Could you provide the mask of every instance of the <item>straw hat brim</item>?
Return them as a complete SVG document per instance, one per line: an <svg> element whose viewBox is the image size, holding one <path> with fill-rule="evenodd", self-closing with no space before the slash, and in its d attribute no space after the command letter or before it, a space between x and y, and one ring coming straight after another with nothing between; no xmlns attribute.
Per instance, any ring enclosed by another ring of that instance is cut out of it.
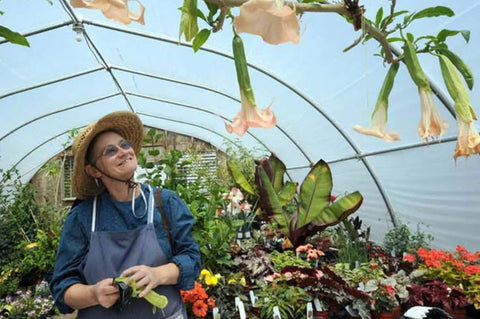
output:
<svg viewBox="0 0 480 319"><path fill-rule="evenodd" d="M132 143L132 147L137 157L141 148L144 135L144 131L143 124L137 114L127 111L117 111L104 116L95 123L89 125L80 131L73 142L72 149L74 160L72 182L72 188L77 198L82 200L100 194L104 189L103 185L95 183L95 179L87 174L85 170L86 160L86 155L89 145L96 136L105 131L117 131L124 139L128 140Z"/></svg>

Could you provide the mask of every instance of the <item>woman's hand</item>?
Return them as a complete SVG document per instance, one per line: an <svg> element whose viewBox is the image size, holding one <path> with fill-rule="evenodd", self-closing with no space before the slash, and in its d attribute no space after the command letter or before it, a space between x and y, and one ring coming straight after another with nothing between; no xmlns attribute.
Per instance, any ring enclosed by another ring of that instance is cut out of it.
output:
<svg viewBox="0 0 480 319"><path fill-rule="evenodd" d="M158 268L151 267L144 265L138 265L127 269L123 271L120 277L130 277L126 282L127 285L129 285L131 280L134 279L136 284L136 290L142 290L138 297L142 297L141 298L148 294L151 290L155 288L160 284L159 279Z"/></svg>
<svg viewBox="0 0 480 319"><path fill-rule="evenodd" d="M119 297L119 290L118 286L113 283L113 278L107 278L96 283L93 288L96 301L98 302L98 304L106 308L113 306Z"/></svg>
<svg viewBox="0 0 480 319"><path fill-rule="evenodd" d="M138 297L143 297L149 293L153 289L160 285L172 285L178 282L179 273L179 269L173 262L168 264L156 267L151 267L144 265L138 265L127 269L122 272L121 277L130 277L126 282L127 286L129 284L131 279L134 279L136 284L136 289L142 290Z"/></svg>

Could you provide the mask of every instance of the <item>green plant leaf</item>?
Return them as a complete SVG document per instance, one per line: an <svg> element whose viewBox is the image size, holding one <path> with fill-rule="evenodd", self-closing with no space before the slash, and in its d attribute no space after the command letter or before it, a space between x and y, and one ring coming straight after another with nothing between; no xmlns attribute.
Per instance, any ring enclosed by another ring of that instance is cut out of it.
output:
<svg viewBox="0 0 480 319"><path fill-rule="evenodd" d="M207 29L202 29L201 31L197 33L192 43L192 47L195 53L196 52L197 52L201 47L208 39L211 33L211 31Z"/></svg>
<svg viewBox="0 0 480 319"><path fill-rule="evenodd" d="M284 212L279 199L267 174L262 166L257 166L257 171L259 186L260 195L260 200L262 208L264 209L268 216L273 217L280 227L285 228L288 224L288 219Z"/></svg>
<svg viewBox="0 0 480 319"><path fill-rule="evenodd" d="M197 0L184 0L183 6L181 8L181 17L179 35L180 39L183 33L187 42L192 40L198 32L197 15Z"/></svg>
<svg viewBox="0 0 480 319"><path fill-rule="evenodd" d="M466 42L468 43L470 39L470 31L468 30L454 30L442 29L437 35L437 39L439 42L443 42L445 41L447 37L454 36L460 33Z"/></svg>
<svg viewBox="0 0 480 319"><path fill-rule="evenodd" d="M469 89L472 90L474 83L474 79L473 74L471 70L467 64L457 55L451 51L447 49L441 49L440 48L439 53L443 55L449 59L457 69L463 77Z"/></svg>
<svg viewBox="0 0 480 319"><path fill-rule="evenodd" d="M320 159L314 166L307 175L301 185L300 190L300 194L299 227L306 225L318 217L325 207L329 206L332 187L332 176L328 164L324 161Z"/></svg>
<svg viewBox="0 0 480 319"><path fill-rule="evenodd" d="M296 193L297 188L299 183L287 181L280 191L278 192L278 196L280 200L282 206L283 206L289 203L293 198Z"/></svg>
<svg viewBox="0 0 480 319"><path fill-rule="evenodd" d="M275 190L275 191L279 192L282 187L283 187L284 181L284 175L286 171L286 167L284 163L277 157L273 154L269 157L269 162L271 166L273 174L272 177L272 183Z"/></svg>
<svg viewBox="0 0 480 319"><path fill-rule="evenodd" d="M455 15L453 11L453 10L448 7L442 6L435 6L437 7L432 7L424 9L416 13L411 17L411 21L418 19L425 18L442 16L446 16L451 17Z"/></svg>
<svg viewBox="0 0 480 319"><path fill-rule="evenodd" d="M380 7L377 12L376 15L375 21L374 25L378 28L380 24L381 20L382 22L383 12L383 7Z"/></svg>
<svg viewBox="0 0 480 319"><path fill-rule="evenodd" d="M4 37L7 41L12 43L29 47L29 43L26 38L19 33L11 30L8 28L0 25L0 37Z"/></svg>
<svg viewBox="0 0 480 319"><path fill-rule="evenodd" d="M337 224L355 212L361 205L363 201L362 195L357 191L346 196L336 200L332 205L324 209L321 215L316 218L313 223L317 226L332 226Z"/></svg>
<svg viewBox="0 0 480 319"><path fill-rule="evenodd" d="M253 188L250 184L247 179L244 175L241 170L234 162L231 161L226 163L232 176L237 184L239 184L242 189L255 196L255 192Z"/></svg>

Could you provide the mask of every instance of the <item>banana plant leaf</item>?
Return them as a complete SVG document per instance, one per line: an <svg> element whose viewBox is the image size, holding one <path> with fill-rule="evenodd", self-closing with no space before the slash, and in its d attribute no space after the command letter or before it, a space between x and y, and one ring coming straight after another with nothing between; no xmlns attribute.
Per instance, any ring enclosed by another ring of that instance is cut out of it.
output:
<svg viewBox="0 0 480 319"><path fill-rule="evenodd" d="M259 165L256 168L257 181L260 194L260 204L264 211L265 211L267 220L272 218L278 223L280 227L285 228L288 224L289 219L282 207L279 197L275 191L273 186L267 173L263 167Z"/></svg>
<svg viewBox="0 0 480 319"><path fill-rule="evenodd" d="M242 172L240 168L233 162L227 162L227 164L228 168L236 183L244 190L249 193L255 196L255 192L251 184L250 184L245 176Z"/></svg>
<svg viewBox="0 0 480 319"><path fill-rule="evenodd" d="M330 203L330 198L332 187L333 187L331 171L328 165L324 160L319 160L312 168L305 178L301 186L300 191L299 225L301 227L310 223L318 218L322 212Z"/></svg>

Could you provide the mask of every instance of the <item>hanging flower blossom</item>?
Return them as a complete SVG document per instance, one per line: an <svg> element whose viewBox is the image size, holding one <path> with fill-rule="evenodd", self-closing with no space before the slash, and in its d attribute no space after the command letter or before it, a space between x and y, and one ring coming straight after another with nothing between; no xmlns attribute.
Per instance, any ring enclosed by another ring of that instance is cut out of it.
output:
<svg viewBox="0 0 480 319"><path fill-rule="evenodd" d="M295 9L285 5L282 0L249 0L240 6L240 15L234 18L234 25L237 32L240 33L245 32L261 36L264 41L274 45L286 42L292 42L298 45L300 38L300 27L298 19L296 15Z"/></svg>
<svg viewBox="0 0 480 319"><path fill-rule="evenodd" d="M480 153L480 136L474 125L473 121L477 119L474 111L467 91L456 68L448 58L442 55L439 55L439 61L443 77L448 90L455 103L455 108L457 120L457 128L458 132L457 143L454 153L454 159L460 156L467 156Z"/></svg>
<svg viewBox="0 0 480 319"><path fill-rule="evenodd" d="M135 13L129 10L128 5L128 0L71 0L70 3L73 7L77 8L100 9L106 18L112 19L125 24L129 24L131 21L135 21L141 24L145 24L144 18L144 14L145 8L138 0L133 0L139 3L140 9L140 13Z"/></svg>
<svg viewBox="0 0 480 319"><path fill-rule="evenodd" d="M417 85L421 103L421 119L419 123L418 132L419 136L428 141L429 138L440 137L448 130L449 125L442 117L435 105L433 101L433 94L426 76L421 67L413 44L407 39L405 39L404 52L404 61L410 75L415 84Z"/></svg>
<svg viewBox="0 0 480 319"><path fill-rule="evenodd" d="M256 105L254 94L250 81L245 53L242 39L236 33L232 42L233 53L237 75L238 84L239 84L242 107L239 113L232 119L232 125L225 123L225 127L229 133L235 132L238 136L243 136L249 127L257 127L270 128L276 125L276 117L269 107L263 110L258 109Z"/></svg>
<svg viewBox="0 0 480 319"><path fill-rule="evenodd" d="M392 64L388 71L378 97L375 109L372 115L370 128L366 128L357 124L353 127L356 132L363 134L378 137L383 139L388 142L394 141L400 139L399 135L393 131L387 132L386 128L388 105L388 101L389 95L393 86L395 76L397 72L399 67L398 63Z"/></svg>
<svg viewBox="0 0 480 319"><path fill-rule="evenodd" d="M437 136L441 137L447 130L449 126L443 119L440 113L436 107L433 101L433 94L431 90L423 89L419 87L419 92L421 103L421 117L418 129L418 133L423 139L428 140L429 137Z"/></svg>
<svg viewBox="0 0 480 319"><path fill-rule="evenodd" d="M240 136L243 136L249 127L257 127L270 128L276 126L276 118L274 113L270 110L270 106L263 110L256 107L256 105L250 103L248 99L247 100L243 94L241 94L242 107L239 113L234 117L231 125L225 122L225 126L228 132L231 133L233 132Z"/></svg>

